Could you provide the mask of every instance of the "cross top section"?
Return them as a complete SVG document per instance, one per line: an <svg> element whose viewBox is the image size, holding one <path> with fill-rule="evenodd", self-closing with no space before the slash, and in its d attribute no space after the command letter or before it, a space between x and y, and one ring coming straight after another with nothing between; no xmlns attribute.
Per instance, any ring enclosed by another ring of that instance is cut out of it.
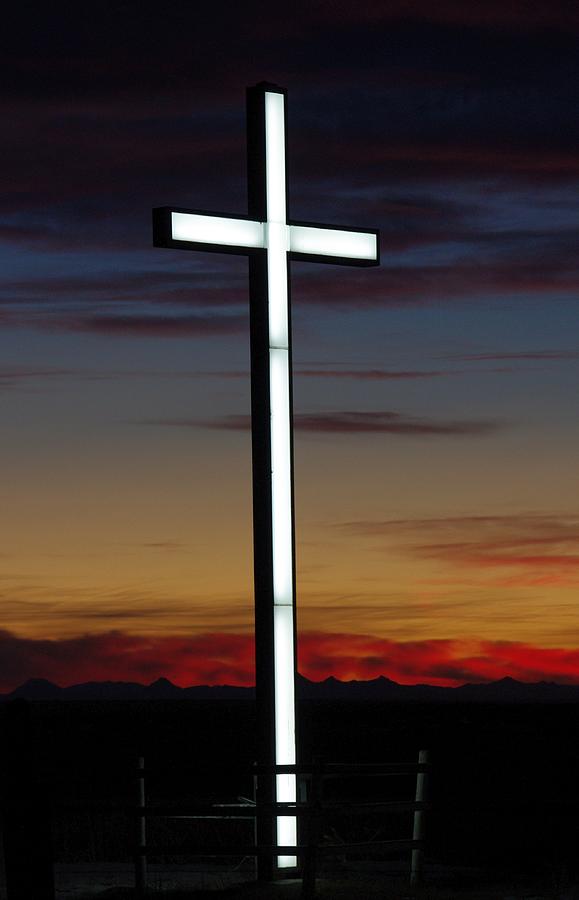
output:
<svg viewBox="0 0 579 900"><path fill-rule="evenodd" d="M247 255L264 249L270 253L288 252L290 259L363 266L379 265L378 230L339 227L287 220L288 196L286 166L287 146L287 132L286 91L275 85L263 82L248 90L248 128L249 216L230 215L175 207L162 207L154 210L154 246L243 254Z"/></svg>
<svg viewBox="0 0 579 900"><path fill-rule="evenodd" d="M379 264L378 231L369 229L356 229L293 221L288 218L286 90L265 82L248 89L248 216L234 216L170 206L153 210L154 246L249 255L250 297L253 491L257 732L259 762L266 766L293 766L296 762L295 703L296 665L295 579L290 304L288 259L366 266ZM268 801L283 805L275 818L275 837L268 833L267 818L258 819L258 843L266 847L274 839L278 848L286 848L276 857L279 869L296 866L297 818L290 813L296 802L296 775L286 771L277 775L271 783L260 781L259 794L266 806ZM258 860L258 868L263 868L268 860Z"/></svg>

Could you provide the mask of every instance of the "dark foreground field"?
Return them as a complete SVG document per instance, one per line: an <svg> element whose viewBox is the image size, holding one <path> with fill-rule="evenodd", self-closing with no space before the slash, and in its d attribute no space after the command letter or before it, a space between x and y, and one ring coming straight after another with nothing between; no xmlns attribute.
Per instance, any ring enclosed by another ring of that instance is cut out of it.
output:
<svg viewBox="0 0 579 900"><path fill-rule="evenodd" d="M555 900L559 898L566 900L576 900L577 893L573 888L532 883L530 881L504 878L491 883L483 879L476 884L472 878L469 883L448 880L444 883L423 886L415 889L410 889L403 882L387 881L366 876L356 876L345 878L322 878L317 881L316 896L320 900ZM236 888L226 889L218 894L211 890L172 892L161 894L163 900L216 900L216 896L226 900L302 900L302 888L298 880L261 886L256 884L249 884ZM134 895L131 889L106 891L99 900L133 900ZM94 891L77 898L77 900L94 900ZM159 894L152 893L151 897L159 898Z"/></svg>
<svg viewBox="0 0 579 900"><path fill-rule="evenodd" d="M495 897L569 896L577 879L579 788L579 705L451 705L308 701L301 703L299 740L303 762L319 756L328 762L360 762L415 761L420 748L430 749L433 768L429 792L432 805L426 820L426 883L417 897ZM137 756L146 758L148 801L167 804L203 799L231 800L252 795L252 780L249 768L255 757L254 707L251 701L39 702L31 704L40 795L50 806L54 857L61 866L115 864L130 868L135 823L125 809L135 802ZM320 897L410 897L406 879L410 854L400 854L385 866L377 853L348 853L323 863ZM163 851L152 861L167 867L204 862L185 852L192 840L202 851L203 843L251 843L253 827L245 822L197 822L169 820L151 820L147 839ZM408 812L386 821L382 812L356 818L343 813L324 823L324 832L333 842L411 837L412 819ZM367 799L412 799L415 776L397 776L382 780L365 779L333 785L333 796ZM251 880L251 863L233 857L223 860L224 872L244 870ZM271 888L268 897L298 897L299 884ZM249 884L229 896L260 897ZM227 885L227 879L207 878L206 889ZM124 895L118 892L100 895L111 899Z"/></svg>

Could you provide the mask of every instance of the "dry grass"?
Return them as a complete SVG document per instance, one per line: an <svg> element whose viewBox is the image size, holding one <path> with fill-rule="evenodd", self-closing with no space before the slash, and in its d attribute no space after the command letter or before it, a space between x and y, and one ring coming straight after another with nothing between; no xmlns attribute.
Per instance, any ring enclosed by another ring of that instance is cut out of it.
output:
<svg viewBox="0 0 579 900"><path fill-rule="evenodd" d="M407 880L356 875L351 878L330 879L321 878L317 881L316 896L320 900L558 900L564 900L567 895L558 891L536 890L514 880L510 883L470 885L455 883L427 885L414 889L409 888ZM162 900L231 900L302 900L302 881L297 879L271 884L250 883L221 890L188 890L151 892L146 898ZM135 895L132 889L110 889L96 895L90 894L76 900L127 900L134 900Z"/></svg>

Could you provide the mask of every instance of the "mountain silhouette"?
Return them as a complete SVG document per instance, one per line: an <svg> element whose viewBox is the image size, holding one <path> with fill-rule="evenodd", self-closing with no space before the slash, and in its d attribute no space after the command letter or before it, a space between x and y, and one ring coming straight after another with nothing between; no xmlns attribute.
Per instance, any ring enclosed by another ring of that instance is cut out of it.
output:
<svg viewBox="0 0 579 900"><path fill-rule="evenodd" d="M404 685L382 676L366 681L341 681L333 676L317 683L298 674L297 683L298 697L305 700L399 702L424 702L550 703L579 702L579 685L569 685L543 681L532 683L518 681L508 676L496 681L483 683L469 683L456 687L442 687L425 684ZM10 693L0 695L0 700L23 698L33 701L76 700L124 701L129 700L178 700L183 699L214 700L255 699L255 688L226 685L197 685L181 688L162 676L148 685L133 682L113 681L89 682L63 687L41 678L30 679Z"/></svg>
<svg viewBox="0 0 579 900"><path fill-rule="evenodd" d="M9 694L4 696L11 699L22 698L30 700L43 699L43 700L52 699L60 699L63 689L46 679L36 678L29 680Z"/></svg>

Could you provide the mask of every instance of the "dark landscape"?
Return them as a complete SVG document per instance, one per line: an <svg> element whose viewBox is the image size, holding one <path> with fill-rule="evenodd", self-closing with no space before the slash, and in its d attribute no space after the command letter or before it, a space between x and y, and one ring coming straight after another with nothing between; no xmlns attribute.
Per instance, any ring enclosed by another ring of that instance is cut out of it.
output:
<svg viewBox="0 0 579 900"><path fill-rule="evenodd" d="M579 684L560 684L552 681L524 682L508 677L486 683L468 683L452 688L424 684L404 685L382 676L366 681L342 681L332 676L318 683L298 675L298 695L303 700L374 700L381 701L457 703L470 702L497 703L538 703L579 702ZM46 679L37 678L29 680L9 693L0 694L0 702L16 698L31 700L168 700L191 699L204 700L227 699L254 699L254 687L196 685L182 688L162 677L147 685L135 682L111 681L88 682L61 687Z"/></svg>
<svg viewBox="0 0 579 900"><path fill-rule="evenodd" d="M397 685L385 679L344 684L333 679L319 684L300 680L299 739L302 761L357 763L416 762L419 749L429 749L433 768L428 792L432 807L426 815L425 877L434 885L442 876L460 878L471 891L487 879L527 884L527 895L566 896L575 881L579 784L579 688L546 683L524 684L511 680L452 689ZM230 801L253 795L251 768L255 755L255 708L250 689L221 687L180 689L161 679L152 685L97 683L61 689L45 681L31 681L3 699L0 715L6 719L15 698L27 698L32 721L38 790L50 813L55 860L58 864L132 862L137 757L145 757L148 803L175 805L202 799ZM164 850L153 862L181 864L197 859L189 851L193 840L203 862L203 842L248 842L253 825L238 821L205 823L155 819L149 823L148 841ZM383 812L360 817L336 815L324 825L326 835L346 841L411 837L412 815L406 812L386 818ZM414 799L415 775L400 775L382 779L360 779L333 785L331 796L352 799ZM382 856L366 851L326 860L322 868L329 875L349 867L363 874L365 866L379 866ZM400 877L409 871L409 852L394 857L390 874ZM226 864L240 865L241 857ZM5 743L10 729L3 728Z"/></svg>

